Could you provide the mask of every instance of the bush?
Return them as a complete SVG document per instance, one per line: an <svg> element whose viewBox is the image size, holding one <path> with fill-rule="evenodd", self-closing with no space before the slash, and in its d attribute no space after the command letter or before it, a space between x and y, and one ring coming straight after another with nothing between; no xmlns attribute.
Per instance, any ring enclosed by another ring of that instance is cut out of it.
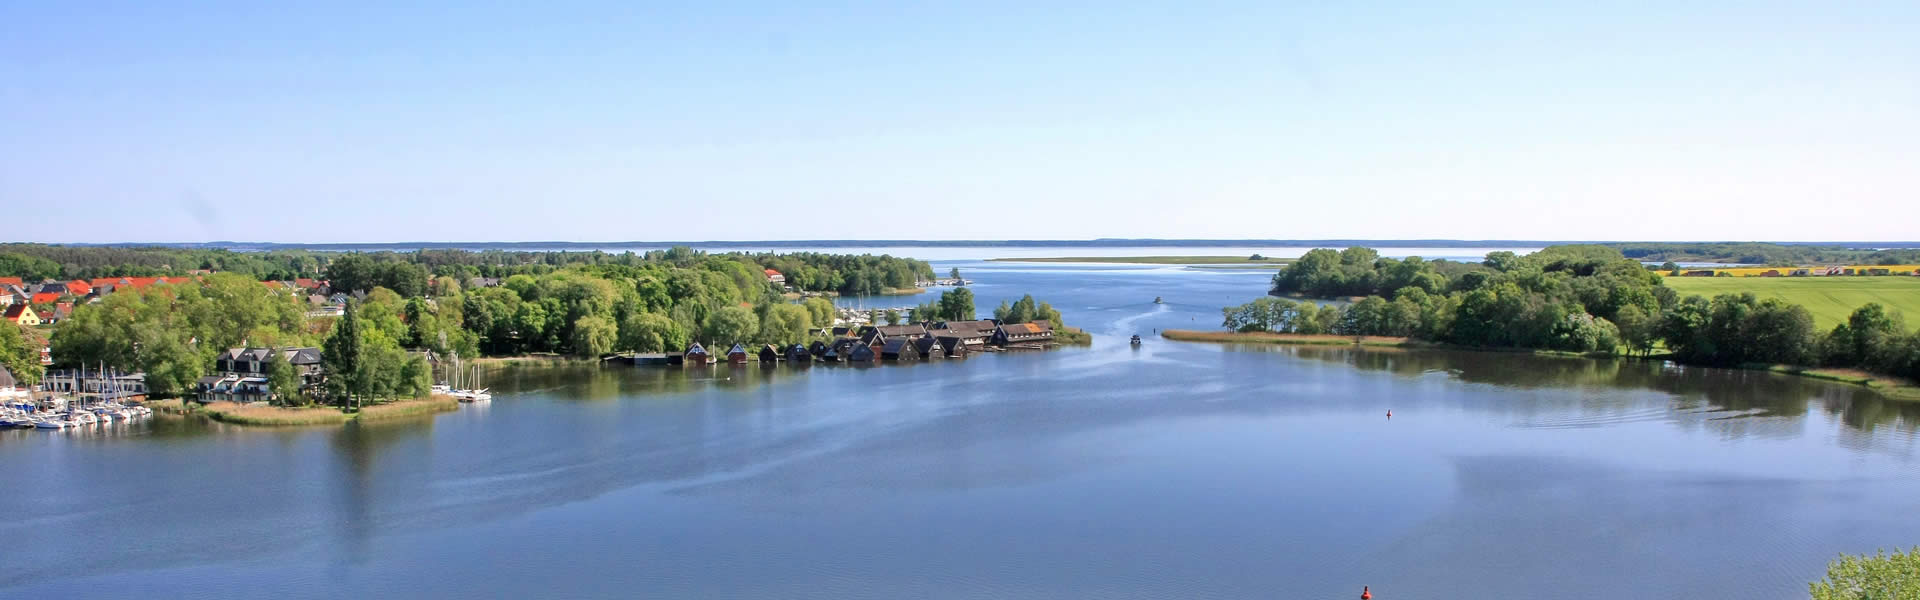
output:
<svg viewBox="0 0 1920 600"><path fill-rule="evenodd" d="M1878 552L1872 557L1843 555L1829 564L1826 579L1810 584L1810 596L1814 600L1920 600L1920 546L1906 553L1896 552L1890 555Z"/></svg>

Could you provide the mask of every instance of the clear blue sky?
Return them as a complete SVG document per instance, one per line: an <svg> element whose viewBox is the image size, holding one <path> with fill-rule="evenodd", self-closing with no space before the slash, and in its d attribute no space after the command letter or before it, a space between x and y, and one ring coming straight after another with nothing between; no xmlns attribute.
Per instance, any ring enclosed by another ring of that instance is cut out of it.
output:
<svg viewBox="0 0 1920 600"><path fill-rule="evenodd" d="M294 241L784 239L961 239L1134 237L1908 240L1920 238L1920 2L1532 3L1066 4L962 2L927 7L801 2L672 5L529 3L532 7L244 2L73 3L0 0L0 241Z"/></svg>

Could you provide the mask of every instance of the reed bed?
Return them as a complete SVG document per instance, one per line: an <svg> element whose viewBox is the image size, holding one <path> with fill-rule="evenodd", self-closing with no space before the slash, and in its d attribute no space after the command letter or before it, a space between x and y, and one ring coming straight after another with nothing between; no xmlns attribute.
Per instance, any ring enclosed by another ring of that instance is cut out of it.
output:
<svg viewBox="0 0 1920 600"><path fill-rule="evenodd" d="M424 398L393 402L363 407L357 414L357 419L363 421L399 418L432 414L457 410L459 404L454 397L443 395L435 395Z"/></svg>
<svg viewBox="0 0 1920 600"><path fill-rule="evenodd" d="M294 426L339 424L347 421L353 417L334 408L296 408L226 402L216 402L205 405L199 411L218 421L246 425L275 426Z"/></svg>
<svg viewBox="0 0 1920 600"><path fill-rule="evenodd" d="M1338 335L1300 334L1287 334L1268 332L1201 331L1169 329L1161 333L1163 338L1179 341L1228 343L1251 343L1338 346L1368 346L1397 347L1410 345L1407 337L1365 336L1361 337Z"/></svg>

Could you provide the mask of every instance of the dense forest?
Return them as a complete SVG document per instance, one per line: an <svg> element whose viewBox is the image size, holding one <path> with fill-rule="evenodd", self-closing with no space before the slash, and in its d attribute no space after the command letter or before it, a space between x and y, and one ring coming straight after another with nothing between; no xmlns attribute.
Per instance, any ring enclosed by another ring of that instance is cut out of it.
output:
<svg viewBox="0 0 1920 600"><path fill-rule="evenodd" d="M871 295L914 286L917 281L935 278L930 266L923 261L882 255L867 255L740 253L710 254L685 247L615 254L597 251L536 252L441 250L358 252L328 252L301 250L246 252L203 248L76 246L16 243L0 245L0 276L18 276L29 281L105 277L178 275L207 271L237 273L259 280L289 280L299 278L329 278L339 290L367 290L378 285L411 297L431 277L446 276L462 282L475 277L502 278L523 274L537 277L569 267L670 265L681 268L717 260L741 263L756 270L770 268L787 275L788 283L801 291L830 291L850 295Z"/></svg>
<svg viewBox="0 0 1920 600"><path fill-rule="evenodd" d="M1696 364L1735 366L1760 363L1858 368L1878 373L1920 378L1920 334L1908 329L1901 316L1873 303L1855 310L1848 322L1826 332L1816 332L1812 315L1802 306L1748 294L1680 297L1655 273L1607 245L1554 246L1524 257L1497 251L1480 264L1382 258L1373 249L1315 250L1274 276L1269 297L1223 310L1225 327L1233 330L1315 334L1400 336L1472 347L1552 349L1565 351L1649 353L1662 342L1675 360ZM1319 297L1365 296L1344 306L1279 298L1284 295Z"/></svg>

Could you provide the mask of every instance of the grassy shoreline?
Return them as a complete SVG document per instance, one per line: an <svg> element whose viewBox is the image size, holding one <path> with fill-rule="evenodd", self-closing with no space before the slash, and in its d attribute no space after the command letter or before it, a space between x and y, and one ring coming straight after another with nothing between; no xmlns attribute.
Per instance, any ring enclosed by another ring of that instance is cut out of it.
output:
<svg viewBox="0 0 1920 600"><path fill-rule="evenodd" d="M1453 349L1457 350L1522 352L1550 356L1600 358L1620 356L1606 353L1577 353L1546 350L1473 348L1433 344L1405 338L1383 337L1356 338L1352 336L1291 334L1264 332L1201 331L1169 329L1162 332L1161 336L1169 340L1193 342L1333 346ZM1872 389L1886 398L1897 401L1920 402L1920 383L1849 369L1834 369L1777 365L1749 365L1744 368L1857 385ZM1659 355L1641 360L1667 360Z"/></svg>
<svg viewBox="0 0 1920 600"><path fill-rule="evenodd" d="M1427 345L1404 337L1327 335L1317 334L1287 334L1268 332L1249 332L1207 331L1168 329L1161 332L1162 338L1179 341L1225 343L1248 343L1294 345L1341 346L1406 347Z"/></svg>
<svg viewBox="0 0 1920 600"><path fill-rule="evenodd" d="M307 426L344 424L350 421L365 422L425 415L456 410L459 403L451 396L436 395L417 399L397 401L364 407L357 412L349 413L334 407L285 407L261 405L245 405L229 402L217 402L206 404L195 411L213 420L231 424L254 426Z"/></svg>
<svg viewBox="0 0 1920 600"><path fill-rule="evenodd" d="M1045 257L1023 258L990 258L989 262L1087 263L1122 264L1218 265L1256 265L1273 266L1291 263L1294 259L1274 258L1263 258L1255 261L1243 256L1131 256L1129 257Z"/></svg>

